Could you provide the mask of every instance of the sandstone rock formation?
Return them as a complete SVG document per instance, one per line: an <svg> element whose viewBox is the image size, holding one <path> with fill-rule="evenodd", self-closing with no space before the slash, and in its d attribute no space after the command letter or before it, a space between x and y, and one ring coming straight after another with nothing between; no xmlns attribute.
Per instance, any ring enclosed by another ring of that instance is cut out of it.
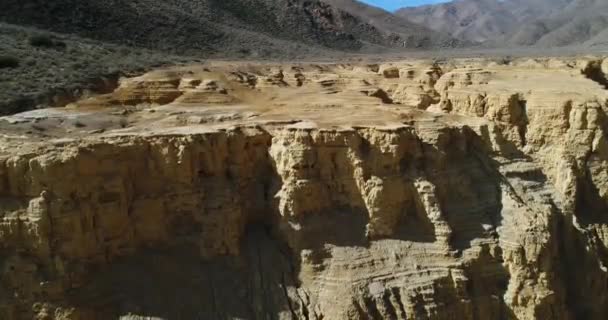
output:
<svg viewBox="0 0 608 320"><path fill-rule="evenodd" d="M608 219L608 127L605 59L589 57L573 59L521 59L510 62L469 59L442 62L404 61L380 64L315 64L253 65L228 62L155 71L137 78L122 79L115 92L79 101L63 108L33 111L0 119L0 319L42 319L258 319L603 319L608 310Z"/></svg>

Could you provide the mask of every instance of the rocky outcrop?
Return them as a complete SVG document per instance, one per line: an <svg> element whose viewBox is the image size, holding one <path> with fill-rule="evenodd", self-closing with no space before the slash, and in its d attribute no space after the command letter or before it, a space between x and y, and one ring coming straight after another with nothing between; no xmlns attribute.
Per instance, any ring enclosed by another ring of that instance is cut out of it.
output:
<svg viewBox="0 0 608 320"><path fill-rule="evenodd" d="M458 60L447 63L409 61L378 65L315 65L249 66L228 63L160 71L132 79L123 79L115 92L70 104L66 109L45 110L0 118L0 317L4 319L137 319L142 316L163 319L580 319L602 319L608 297L606 272L607 224L605 218L608 166L606 139L607 91L584 71L603 60L591 58L578 60L516 60L507 65L480 60ZM368 93L383 92L389 100Z"/></svg>

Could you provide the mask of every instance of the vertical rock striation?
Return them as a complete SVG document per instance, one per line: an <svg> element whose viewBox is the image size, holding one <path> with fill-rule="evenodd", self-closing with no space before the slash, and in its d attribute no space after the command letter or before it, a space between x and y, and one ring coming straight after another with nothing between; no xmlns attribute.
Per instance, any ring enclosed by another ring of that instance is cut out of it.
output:
<svg viewBox="0 0 608 320"><path fill-rule="evenodd" d="M509 66L464 60L444 64L416 62L358 66L307 66L191 72L175 71L124 80L116 92L72 105L59 119L76 114L83 128L105 122L107 132L73 131L68 139L51 113L39 118L35 113L2 118L0 156L0 319L137 319L141 317L183 319L601 319L606 312L608 227L605 218L608 174L607 93L589 68L601 69L601 60L567 61L558 60L516 61ZM47 138L19 131L34 125L46 130ZM114 127L116 109L123 117L121 127ZM95 105L103 110L91 116L84 112ZM368 94L382 91L392 102ZM295 95L306 100L287 104Z"/></svg>

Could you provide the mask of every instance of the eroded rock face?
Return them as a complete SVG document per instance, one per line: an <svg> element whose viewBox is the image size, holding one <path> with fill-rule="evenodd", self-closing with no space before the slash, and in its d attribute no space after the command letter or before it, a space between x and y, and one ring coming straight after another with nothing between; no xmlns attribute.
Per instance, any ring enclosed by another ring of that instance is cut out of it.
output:
<svg viewBox="0 0 608 320"><path fill-rule="evenodd" d="M75 103L63 109L44 110L0 118L0 319L10 319L183 319L602 319L608 311L607 272L608 222L605 218L608 192L607 91L601 82L602 58L515 60L506 65L480 60L459 60L442 63L408 61L379 65L304 65L256 66L226 63L153 72L135 79L123 79L115 92Z"/></svg>

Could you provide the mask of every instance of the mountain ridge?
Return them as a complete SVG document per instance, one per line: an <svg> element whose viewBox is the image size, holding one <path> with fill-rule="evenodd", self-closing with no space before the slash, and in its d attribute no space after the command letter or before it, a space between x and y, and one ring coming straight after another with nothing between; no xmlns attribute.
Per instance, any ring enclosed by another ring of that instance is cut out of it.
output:
<svg viewBox="0 0 608 320"><path fill-rule="evenodd" d="M597 0L534 0L530 1L516 0L457 0L451 2L397 10L395 14L414 22L440 32L447 32L458 39L480 42L490 46L508 47L517 46L524 46L557 47L575 45L594 46L608 44L608 3Z"/></svg>
<svg viewBox="0 0 608 320"><path fill-rule="evenodd" d="M376 24L353 9L375 11L364 4L341 0L308 1L300 0L204 0L188 2L176 1L137 0L129 1L122 0L92 1L62 0L50 2L31 0L23 1L7 0L0 3L0 21L20 25L26 25L62 33L67 33L99 40L166 51L185 52L196 51L228 53L241 50L254 50L265 43L262 38L269 37L339 50L356 51L376 46L387 47L400 47L427 48L438 46L451 46L458 43L449 37L413 24L387 12L379 14L390 18L398 27Z"/></svg>
<svg viewBox="0 0 608 320"><path fill-rule="evenodd" d="M89 90L91 79L114 78L119 74L147 70L152 67L182 63L204 59L300 59L304 57L331 57L354 53L376 53L399 49L427 49L459 46L461 42L451 37L411 23L390 13L352 1L338 0L203 0L190 1L170 0L165 1L153 0L2 0L0 7L0 114L12 113L50 105L56 106L58 101L70 101Z"/></svg>

